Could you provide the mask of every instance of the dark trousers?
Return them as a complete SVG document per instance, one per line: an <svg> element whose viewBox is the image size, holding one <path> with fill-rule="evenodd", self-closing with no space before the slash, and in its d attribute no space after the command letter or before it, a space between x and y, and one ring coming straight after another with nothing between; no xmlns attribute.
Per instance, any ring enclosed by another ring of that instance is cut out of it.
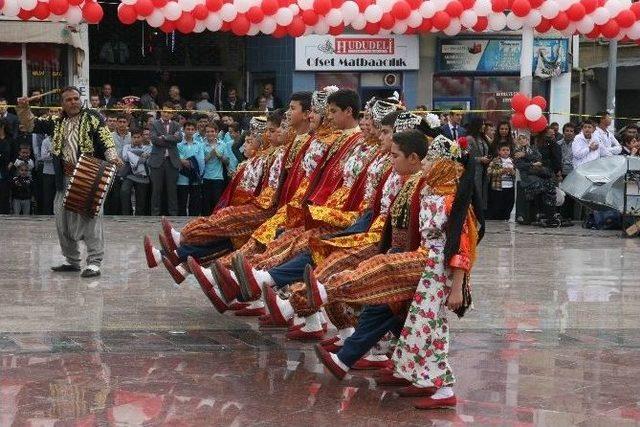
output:
<svg viewBox="0 0 640 427"><path fill-rule="evenodd" d="M166 197L167 211L168 215L173 216L178 215L177 191L177 186L178 170L171 163L169 158L165 158L161 166L157 168L150 167L150 175L152 188L151 207L151 215L157 216L161 214L162 200L163 193L166 188Z"/></svg>
<svg viewBox="0 0 640 427"><path fill-rule="evenodd" d="M514 204L514 197L515 193L514 188L509 188L498 191L496 190L490 189L489 196L489 200L488 219L497 220L508 220Z"/></svg>
<svg viewBox="0 0 640 427"><path fill-rule="evenodd" d="M135 189L135 212L136 216L149 215L149 207L148 203L149 199L149 184L136 182L129 179L125 179L122 183L120 191L121 209L123 215L132 215L133 213L131 202L131 195L132 189Z"/></svg>
<svg viewBox="0 0 640 427"><path fill-rule="evenodd" d="M199 184L195 184L193 185L177 185L178 209L178 216L200 216L201 198L201 189Z"/></svg>
<svg viewBox="0 0 640 427"><path fill-rule="evenodd" d="M11 192L11 182L8 178L6 179L0 178L0 214L10 214L11 198L10 196Z"/></svg>
<svg viewBox="0 0 640 427"><path fill-rule="evenodd" d="M41 213L45 215L53 215L53 210L54 200L56 192L55 181L55 175L42 174L42 198Z"/></svg>
<svg viewBox="0 0 640 427"><path fill-rule="evenodd" d="M120 193L122 182L122 178L118 175L113 182L112 186L106 198L104 205L104 215L121 215L121 206Z"/></svg>
<svg viewBox="0 0 640 427"><path fill-rule="evenodd" d="M218 202L225 188L224 180L214 180L204 179L202 185L202 215L209 215L212 213L213 209Z"/></svg>
<svg viewBox="0 0 640 427"><path fill-rule="evenodd" d="M185 262L189 256L199 259L215 254L215 253L233 249L233 245L229 239L225 239L205 245L183 245L179 246L176 252L180 261Z"/></svg>
<svg viewBox="0 0 640 427"><path fill-rule="evenodd" d="M358 324L353 335L346 340L343 347L337 354L341 362L350 367L358 360L366 354L386 333L390 331L397 337L400 335L405 319L397 316L393 313L388 305L369 305L365 306L358 319Z"/></svg>

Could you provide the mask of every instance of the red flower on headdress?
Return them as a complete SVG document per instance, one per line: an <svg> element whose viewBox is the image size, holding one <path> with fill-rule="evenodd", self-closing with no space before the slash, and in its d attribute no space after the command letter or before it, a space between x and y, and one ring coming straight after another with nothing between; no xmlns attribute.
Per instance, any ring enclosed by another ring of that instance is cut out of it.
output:
<svg viewBox="0 0 640 427"><path fill-rule="evenodd" d="M460 147L462 150L466 150L468 147L468 140L466 136L462 136L457 139L457 142Z"/></svg>

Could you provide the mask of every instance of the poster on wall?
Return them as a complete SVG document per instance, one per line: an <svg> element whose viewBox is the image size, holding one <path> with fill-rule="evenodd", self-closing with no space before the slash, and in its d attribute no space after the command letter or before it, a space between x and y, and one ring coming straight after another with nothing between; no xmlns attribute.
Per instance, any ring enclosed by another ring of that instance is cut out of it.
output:
<svg viewBox="0 0 640 427"><path fill-rule="evenodd" d="M419 48L418 37L414 35L391 35L377 36L355 35L309 35L295 39L295 71L367 71L382 70L386 71L417 70L419 66Z"/></svg>
<svg viewBox="0 0 640 427"><path fill-rule="evenodd" d="M461 72L484 72L488 73L511 72L518 72L520 68L521 46L521 39L466 39L440 39L438 46L438 71ZM535 39L533 62L534 75L541 78L550 78L568 71L568 39Z"/></svg>

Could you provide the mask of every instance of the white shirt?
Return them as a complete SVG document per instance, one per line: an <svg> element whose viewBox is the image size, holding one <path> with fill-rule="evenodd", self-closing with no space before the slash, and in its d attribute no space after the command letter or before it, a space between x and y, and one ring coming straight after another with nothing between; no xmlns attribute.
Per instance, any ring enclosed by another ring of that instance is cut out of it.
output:
<svg viewBox="0 0 640 427"><path fill-rule="evenodd" d="M592 136L602 145L606 148L609 155L617 155L621 153L622 147L615 137L613 133L607 131L597 126Z"/></svg>
<svg viewBox="0 0 640 427"><path fill-rule="evenodd" d="M608 149L605 147L605 143L602 142L593 135L588 141L581 132L580 134L576 135L572 144L572 148L573 160L572 158L573 167L575 168L582 164L595 160L602 157L606 157L611 155ZM592 142L599 143L598 149L591 151L589 146Z"/></svg>
<svg viewBox="0 0 640 427"><path fill-rule="evenodd" d="M514 176L509 174L503 174L501 180L501 189L513 188L514 184ZM511 158L501 158L501 167L504 169L514 169L514 165Z"/></svg>

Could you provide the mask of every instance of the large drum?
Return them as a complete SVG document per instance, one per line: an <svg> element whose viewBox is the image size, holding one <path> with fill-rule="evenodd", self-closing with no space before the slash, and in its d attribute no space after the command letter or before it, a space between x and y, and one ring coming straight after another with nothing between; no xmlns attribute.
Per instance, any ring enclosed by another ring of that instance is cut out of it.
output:
<svg viewBox="0 0 640 427"><path fill-rule="evenodd" d="M83 154L82 153L74 170L64 196L63 205L66 210L74 212L89 218L92 218L99 214L112 183L116 175L117 170L116 166L102 160Z"/></svg>

